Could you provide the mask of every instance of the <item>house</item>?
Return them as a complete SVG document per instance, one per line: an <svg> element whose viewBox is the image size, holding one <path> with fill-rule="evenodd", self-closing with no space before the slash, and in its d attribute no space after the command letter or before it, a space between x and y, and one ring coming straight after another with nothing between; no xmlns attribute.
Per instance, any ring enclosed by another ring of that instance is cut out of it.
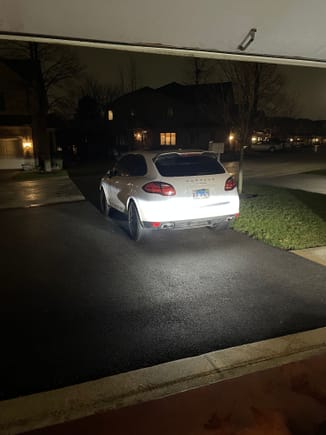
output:
<svg viewBox="0 0 326 435"><path fill-rule="evenodd" d="M146 87L127 94L119 98L112 104L109 113L114 134L116 147L122 150L133 149L153 149L168 146L173 146L185 148L207 148L210 141L217 142L226 142L229 132L229 128L227 124L226 109L234 105L232 83L223 83L192 85L184 85L176 83L171 83L157 89Z"/></svg>
<svg viewBox="0 0 326 435"><path fill-rule="evenodd" d="M21 169L23 165L34 165L34 157L32 135L30 105L30 99L27 86L20 72L26 68L26 62L22 60L8 61L10 60L0 61L0 169Z"/></svg>
<svg viewBox="0 0 326 435"><path fill-rule="evenodd" d="M0 59L0 169L18 169L33 168L40 165L40 161L33 144L32 134L33 116L32 111L33 97L35 106L35 93L32 91L31 84L33 82L34 72L32 64L29 60L21 59ZM59 121L55 116L46 114L46 129L49 140L50 153L51 157L51 165L53 169L58 169L62 166L62 161L56 141L57 126Z"/></svg>

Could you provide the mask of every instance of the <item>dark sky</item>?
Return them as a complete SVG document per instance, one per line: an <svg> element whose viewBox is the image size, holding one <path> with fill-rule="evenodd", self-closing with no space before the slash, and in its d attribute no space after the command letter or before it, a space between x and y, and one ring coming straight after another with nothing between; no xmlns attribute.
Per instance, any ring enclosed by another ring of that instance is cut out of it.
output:
<svg viewBox="0 0 326 435"><path fill-rule="evenodd" d="M91 48L82 48L80 47L76 49L81 62L86 65L86 70L89 75L103 83L110 84L118 84L120 81L120 72L124 70L127 77L130 70L130 59L134 63L137 73L137 87L150 86L155 88L170 82L174 81L182 83L189 83L191 79L191 62L189 58L163 55L142 54ZM326 119L326 70L322 68L318 68L279 66L279 70L283 77L286 89L294 103L296 117L304 117L314 119Z"/></svg>

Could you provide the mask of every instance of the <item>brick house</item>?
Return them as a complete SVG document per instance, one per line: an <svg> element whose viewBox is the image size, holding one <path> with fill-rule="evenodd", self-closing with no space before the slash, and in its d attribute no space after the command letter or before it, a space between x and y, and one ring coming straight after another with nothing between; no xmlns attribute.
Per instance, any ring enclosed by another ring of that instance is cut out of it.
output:
<svg viewBox="0 0 326 435"><path fill-rule="evenodd" d="M185 148L207 148L209 141L220 142L226 142L229 132L229 128L227 124L225 114L226 106L234 106L232 83L224 83L193 85L184 85L176 83L171 83L157 89L146 87L118 98L112 105L109 112L115 139L115 147L122 149L153 149L168 146L173 146Z"/></svg>

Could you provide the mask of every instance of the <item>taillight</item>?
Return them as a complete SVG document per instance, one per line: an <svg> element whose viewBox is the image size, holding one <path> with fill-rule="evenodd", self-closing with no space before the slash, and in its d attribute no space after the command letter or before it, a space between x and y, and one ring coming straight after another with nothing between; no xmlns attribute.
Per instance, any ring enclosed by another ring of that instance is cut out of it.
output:
<svg viewBox="0 0 326 435"><path fill-rule="evenodd" d="M224 190L227 191L233 190L236 186L236 182L234 177L232 176L228 178L225 183Z"/></svg>
<svg viewBox="0 0 326 435"><path fill-rule="evenodd" d="M152 182L148 183L143 186L143 190L148 193L154 193L159 194L165 196L172 196L176 194L176 192L173 186L167 183L159 182Z"/></svg>

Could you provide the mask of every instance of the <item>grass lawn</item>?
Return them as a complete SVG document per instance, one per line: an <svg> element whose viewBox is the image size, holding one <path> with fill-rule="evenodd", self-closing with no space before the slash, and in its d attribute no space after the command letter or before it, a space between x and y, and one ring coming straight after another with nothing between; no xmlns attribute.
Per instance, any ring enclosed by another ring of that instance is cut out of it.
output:
<svg viewBox="0 0 326 435"><path fill-rule="evenodd" d="M54 178L62 176L68 176L68 174L66 170L56 170L51 172L29 171L20 171L13 174L12 180L17 181L30 181L42 179Z"/></svg>
<svg viewBox="0 0 326 435"><path fill-rule="evenodd" d="M254 238L261 240L273 246L285 249L301 249L326 245L326 196L320 194L269 186L251 184L247 184L244 189L245 193L244 198L241 199L240 212L240 217L234 224L233 228L237 231L246 233ZM256 195L258 196L250 196L250 194Z"/></svg>

